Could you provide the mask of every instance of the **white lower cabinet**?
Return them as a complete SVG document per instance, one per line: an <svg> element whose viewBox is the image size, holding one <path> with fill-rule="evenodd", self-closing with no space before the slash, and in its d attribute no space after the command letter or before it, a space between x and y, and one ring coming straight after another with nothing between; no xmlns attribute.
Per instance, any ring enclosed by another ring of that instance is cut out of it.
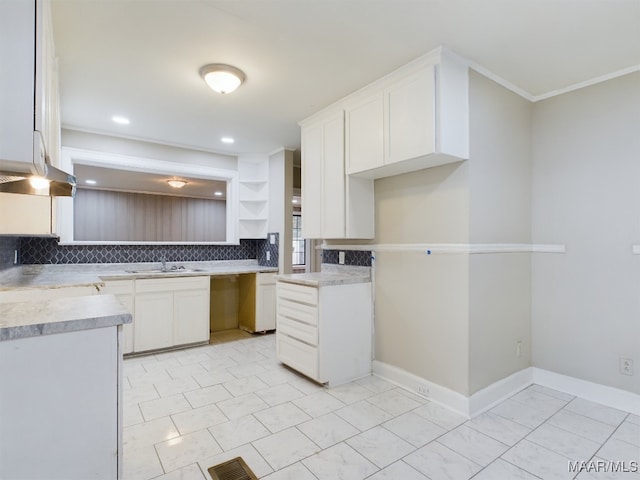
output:
<svg viewBox="0 0 640 480"><path fill-rule="evenodd" d="M277 356L280 361L303 374L320 383L325 383L331 386L339 385L370 374L372 366L372 299L370 282L352 284L309 286L278 280L276 287L277 327L276 332Z"/></svg>
<svg viewBox="0 0 640 480"><path fill-rule="evenodd" d="M116 295L125 308L133 315L133 323L123 326L124 342L123 353L135 353L209 341L209 276L197 276L195 277L181 277L126 280L107 280L100 293Z"/></svg>
<svg viewBox="0 0 640 480"><path fill-rule="evenodd" d="M115 296L129 312L133 315L134 309L134 280L111 280L109 281L105 281L105 285L100 290L100 294L111 294ZM132 353L134 349L134 322L122 325L123 331L123 353L125 354Z"/></svg>
<svg viewBox="0 0 640 480"><path fill-rule="evenodd" d="M118 463L123 461L119 443L122 410L121 393L121 381L122 355L119 351L118 326L30 337L0 342L0 426L0 479L61 480L114 480L118 479Z"/></svg>
<svg viewBox="0 0 640 480"><path fill-rule="evenodd" d="M256 309L256 314L255 331L262 332L276 329L276 286L275 273L257 273Z"/></svg>
<svg viewBox="0 0 640 480"><path fill-rule="evenodd" d="M205 341L209 339L209 289L208 277L206 283L200 281L201 285L194 285L195 290L185 290L175 291L173 295L173 344L177 345L193 343Z"/></svg>
<svg viewBox="0 0 640 480"><path fill-rule="evenodd" d="M259 272L254 274L252 273L239 275L238 280L238 327L250 333L271 331L276 328L275 285L275 273L263 273Z"/></svg>
<svg viewBox="0 0 640 480"><path fill-rule="evenodd" d="M136 352L151 350L169 347L173 345L173 292L166 290L159 292L152 292L136 293L135 298L135 315L134 348ZM143 280L135 282L145 282Z"/></svg>

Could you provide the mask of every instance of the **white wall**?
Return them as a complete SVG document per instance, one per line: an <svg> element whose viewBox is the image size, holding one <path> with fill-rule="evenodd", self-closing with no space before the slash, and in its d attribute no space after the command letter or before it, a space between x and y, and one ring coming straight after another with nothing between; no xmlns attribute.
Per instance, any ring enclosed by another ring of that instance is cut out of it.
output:
<svg viewBox="0 0 640 480"><path fill-rule="evenodd" d="M476 72L470 70L470 146L469 173L469 217L470 243L490 244L531 243L531 125L532 107L531 103ZM531 254L527 253L470 254L469 268L469 394L473 393L507 376L531 365ZM519 357L516 347L518 340L521 344Z"/></svg>
<svg viewBox="0 0 640 480"><path fill-rule="evenodd" d="M375 320L376 334L375 359L467 396L531 364L531 310L530 253L473 254L459 253L426 255L422 252L403 253L380 251L376 253ZM491 243L529 243L531 238L531 104L477 73L470 72L470 160L377 180L375 184L376 243L389 244L434 243L446 244ZM516 343L522 341L521 355L516 357Z"/></svg>
<svg viewBox="0 0 640 480"><path fill-rule="evenodd" d="M269 232L279 232L279 273L292 273L292 226L293 206L292 202L293 192L293 163L294 151L282 149L269 156Z"/></svg>
<svg viewBox="0 0 640 480"><path fill-rule="evenodd" d="M640 243L640 73L635 73L536 103L533 112L533 242L566 244L566 255L533 255L533 366L640 394L640 255L632 255L632 246ZM625 376L618 373L619 357L633 358L635 365L635 376Z"/></svg>
<svg viewBox="0 0 640 480"><path fill-rule="evenodd" d="M235 156L225 155L141 141L64 129L62 129L62 146L89 150L126 155L159 160L188 163L213 167L222 169L237 170L237 160Z"/></svg>

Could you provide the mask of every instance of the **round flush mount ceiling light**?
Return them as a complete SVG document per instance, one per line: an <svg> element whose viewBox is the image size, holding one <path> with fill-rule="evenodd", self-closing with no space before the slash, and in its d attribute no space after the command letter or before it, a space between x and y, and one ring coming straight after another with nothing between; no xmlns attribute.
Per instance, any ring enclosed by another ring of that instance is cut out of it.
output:
<svg viewBox="0 0 640 480"><path fill-rule="evenodd" d="M186 181L175 179L171 179L166 182L172 187L175 188L180 188L184 187L187 183Z"/></svg>
<svg viewBox="0 0 640 480"><path fill-rule="evenodd" d="M231 137L222 137L221 140L224 143L228 144L232 144L236 141Z"/></svg>
<svg viewBox="0 0 640 480"><path fill-rule="evenodd" d="M224 64L210 64L203 66L200 70L200 75L209 86L211 88L215 91L222 94L230 93L237 89L245 80L245 74L240 70L232 66Z"/></svg>

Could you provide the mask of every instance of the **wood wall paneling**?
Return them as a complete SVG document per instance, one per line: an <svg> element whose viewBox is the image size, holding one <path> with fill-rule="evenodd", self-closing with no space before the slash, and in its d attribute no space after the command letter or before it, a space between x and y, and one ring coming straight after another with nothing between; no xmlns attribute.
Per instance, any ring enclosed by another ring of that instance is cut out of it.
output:
<svg viewBox="0 0 640 480"><path fill-rule="evenodd" d="M80 241L109 241L198 242L226 241L226 200L195 198L87 189L78 189L74 203L74 239Z"/></svg>

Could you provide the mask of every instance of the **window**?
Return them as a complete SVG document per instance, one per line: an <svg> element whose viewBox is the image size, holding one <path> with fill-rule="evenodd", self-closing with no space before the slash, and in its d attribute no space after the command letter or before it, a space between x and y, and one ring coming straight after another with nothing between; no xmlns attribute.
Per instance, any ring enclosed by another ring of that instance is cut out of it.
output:
<svg viewBox="0 0 640 480"><path fill-rule="evenodd" d="M301 215L297 214L293 214L293 252L292 265L305 265L305 241L302 236L301 229Z"/></svg>

